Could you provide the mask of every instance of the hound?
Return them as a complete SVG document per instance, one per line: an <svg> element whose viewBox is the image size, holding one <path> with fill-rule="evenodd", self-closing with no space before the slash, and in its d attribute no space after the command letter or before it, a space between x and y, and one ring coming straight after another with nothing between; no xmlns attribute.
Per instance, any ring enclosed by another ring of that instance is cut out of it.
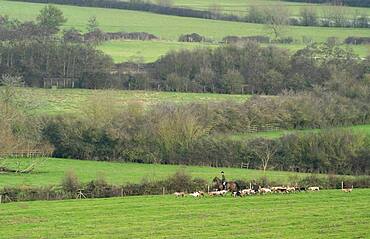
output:
<svg viewBox="0 0 370 239"><path fill-rule="evenodd" d="M176 192L173 194L177 197L185 197L185 192Z"/></svg>
<svg viewBox="0 0 370 239"><path fill-rule="evenodd" d="M308 187L308 191L320 191L319 187L315 186L313 187Z"/></svg>
<svg viewBox="0 0 370 239"><path fill-rule="evenodd" d="M342 191L348 193L352 192L353 188L353 184L351 188L342 188Z"/></svg>

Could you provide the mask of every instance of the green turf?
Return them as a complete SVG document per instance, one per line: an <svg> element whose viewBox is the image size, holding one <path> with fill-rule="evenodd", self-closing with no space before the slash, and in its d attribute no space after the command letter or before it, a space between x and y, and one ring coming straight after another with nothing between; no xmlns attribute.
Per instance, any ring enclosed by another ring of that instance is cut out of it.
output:
<svg viewBox="0 0 370 239"><path fill-rule="evenodd" d="M215 136L218 137L223 138L227 137L233 140L243 140L256 138L261 137L266 138L270 138L272 139L281 137L285 135L296 133L301 134L308 133L317 132L321 129L305 129L303 130L287 130L271 131L267 132L249 133L243 134L223 135ZM370 136L370 124L366 125L360 125L344 127L340 127L340 129L346 129L350 130L355 133L361 133Z"/></svg>
<svg viewBox="0 0 370 239"><path fill-rule="evenodd" d="M180 34L195 32L216 40L220 40L227 35L264 35L268 34L267 30L264 25L246 23L222 21L182 17L162 15L144 12L121 10L114 9L92 8L69 6L65 6L59 5L60 8L68 19L65 27L76 27L83 30L86 30L87 19L91 16L96 16L101 28L106 31L145 31L156 35L166 40L177 40ZM301 40L303 36L308 36L317 41L324 41L329 37L336 37L342 40L348 36L368 36L370 33L370 29L338 28L310 27L289 27L284 36L291 36L297 39ZM13 18L17 18L21 20L30 20L35 19L39 11L45 4L39 4L5 1L1 0L0 15L6 14Z"/></svg>
<svg viewBox="0 0 370 239"><path fill-rule="evenodd" d="M196 198L176 198L172 196L148 196L102 199L56 201L44 201L9 203L0 205L0 238L12 239L19 238L147 238L276 238L339 238L369 238L370 218L370 189L355 189L351 194L344 193L339 190L332 190L281 195L274 195L254 196L241 198L221 197L194 199Z"/></svg>
<svg viewBox="0 0 370 239"><path fill-rule="evenodd" d="M111 101L116 107L124 107L128 105L140 105L144 107L166 102L178 104L183 103L209 103L229 101L239 102L241 103L247 100L251 96L247 95L233 95L223 94L201 93L184 93L170 92L122 90L99 90L77 89L53 89L31 88L19 88L20 102L25 105L30 105L28 109L30 112L38 114L54 114L73 113L80 112L90 102L96 99Z"/></svg>
<svg viewBox="0 0 370 239"><path fill-rule="evenodd" d="M189 173L194 177L199 177L211 181L215 176L219 176L220 171L224 170L228 179L244 179L248 180L257 179L265 175L271 180L282 182L288 182L290 176L305 176L308 174L299 173L276 171L267 171L266 174L262 171L258 170L252 170L237 168L218 168L191 166L150 164L124 163L115 163L84 160L59 159L53 158L47 158L40 160L41 163L33 173L20 175L12 174L0 174L0 187L4 186L27 185L37 186L42 185L52 185L59 184L67 171L72 170L76 173L82 182L86 182L95 179L99 176L106 178L109 183L116 184L124 184L129 182L136 183L144 179L149 180L157 180L166 178L170 175L174 174L178 169L183 169ZM12 165L16 168L17 163L25 164L35 159L7 159L5 163L9 166Z"/></svg>
<svg viewBox="0 0 370 239"><path fill-rule="evenodd" d="M197 49L207 47L213 47L217 46L216 44L196 43L188 43L172 41L122 41L117 40L113 41L109 41L102 44L99 48L101 50L112 57L115 62L125 62L129 61L138 62L142 63L153 62L157 60L162 56L171 51L175 51L181 49Z"/></svg>
<svg viewBox="0 0 370 239"><path fill-rule="evenodd" d="M300 16L300 11L302 7L311 7L317 11L318 16L321 16L323 12L331 7L324 4L315 4L305 3L291 2L272 0L217 0L219 1L211 0L173 0L174 5L177 6L201 10L208 10L212 8L215 4L219 7L219 10L225 13L244 16L248 13L250 7L253 6L263 7L266 6L273 6L278 4L287 7L288 10L291 16ZM345 7L347 17L352 17L353 12L357 11L365 13L370 15L370 8L349 7Z"/></svg>

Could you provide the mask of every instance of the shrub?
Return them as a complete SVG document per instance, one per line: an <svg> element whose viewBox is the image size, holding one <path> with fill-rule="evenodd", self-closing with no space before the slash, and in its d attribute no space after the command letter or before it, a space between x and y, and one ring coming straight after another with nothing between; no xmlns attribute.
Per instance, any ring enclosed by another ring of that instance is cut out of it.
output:
<svg viewBox="0 0 370 239"><path fill-rule="evenodd" d="M64 191L71 193L75 193L80 187L80 183L78 178L74 171L70 170L66 172L61 184Z"/></svg>

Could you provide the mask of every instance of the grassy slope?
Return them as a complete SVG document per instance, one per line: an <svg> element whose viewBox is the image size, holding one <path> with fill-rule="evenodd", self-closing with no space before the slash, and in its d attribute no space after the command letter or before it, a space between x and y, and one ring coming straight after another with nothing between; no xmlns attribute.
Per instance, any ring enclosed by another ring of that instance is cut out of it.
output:
<svg viewBox="0 0 370 239"><path fill-rule="evenodd" d="M126 163L116 163L82 160L60 159L48 158L40 160L41 164L37 168L37 170L30 174L21 175L7 174L0 174L0 186L29 185L35 186L46 185L54 185L60 183L66 171L73 170L78 176L82 182L87 182L101 176L105 177L108 182L115 184L122 184L130 182L136 183L141 181L142 179L153 180L163 179L180 169L184 169L194 177L199 177L209 181L220 174L220 171L224 170L228 179L244 179L248 180L257 179L264 175L263 171L257 170L251 170L236 168L216 168L192 166L168 165L148 164ZM287 182L290 176L304 176L307 174L277 171L269 171L265 174L273 181L282 181ZM17 162L26 163L31 159L7 159L7 165L16 165Z"/></svg>
<svg viewBox="0 0 370 239"><path fill-rule="evenodd" d="M56 201L47 202L43 201L0 204L0 238L148 238L296 238L368 238L370 223L370 189L358 189L348 195L338 190L333 190L309 193L301 193L286 195L272 195L237 198L226 197L222 198L205 198L201 199L187 198L175 198L171 196L149 196L103 199Z"/></svg>
<svg viewBox="0 0 370 239"><path fill-rule="evenodd" d="M98 98L102 100L107 99L111 99L113 103L123 107L129 104L132 104L145 106L157 104L163 102L169 102L178 104L183 103L219 102L226 101L230 101L243 102L249 98L249 95L231 95L223 94L201 93L187 93L167 92L145 91L110 90L98 90L76 89L56 89L26 88L20 88L22 97L21 102L27 105L33 105L30 109L33 113L42 114L40 113L53 114L74 113L78 112L91 100Z"/></svg>
<svg viewBox="0 0 370 239"><path fill-rule="evenodd" d="M236 134L228 136L230 139L237 140L243 140L247 139L260 137L267 138L278 138L285 135L295 133L306 133L317 132L320 130L318 129L307 129L303 130L283 130L279 131L263 132L247 134ZM370 125L359 125L355 126L343 127L343 129L348 129L356 133L361 133L370 136Z"/></svg>
<svg viewBox="0 0 370 239"><path fill-rule="evenodd" d="M204 10L208 10L210 6L214 5L215 3L219 6L221 11L232 14L245 15L248 11L250 6L266 6L280 4L286 6L289 10L291 16L300 16L300 10L302 7L309 6L316 10L319 16L326 9L330 7L323 4L311 4L305 3L289 2L273 0L218 0L219 1L211 0L173 0L175 6L178 6L190 8ZM370 8L346 7L348 17L351 17L354 11L358 11L366 13L370 15Z"/></svg>
<svg viewBox="0 0 370 239"><path fill-rule="evenodd" d="M88 18L91 16L96 16L101 28L106 31L144 31L155 34L163 39L170 40L177 40L180 34L196 32L219 41L226 35L264 35L267 33L266 29L263 25L259 24L242 23L201 19L162 15L143 12L110 9L94 8L88 8L69 6L59 6L68 20L66 27L74 27L85 30ZM368 36L370 33L370 29L336 28L308 27L291 27L286 31L286 36L291 36L297 39L301 40L303 36L309 36L318 41L325 41L327 37L334 36L343 39L349 35L356 36ZM17 2L13 2L0 0L1 4L0 10L0 14L7 14L13 18L18 18L21 20L30 20L35 18L39 10L45 5Z"/></svg>
<svg viewBox="0 0 370 239"><path fill-rule="evenodd" d="M103 43L99 48L101 50L112 57L115 62L139 61L144 62L154 62L160 57L171 51L175 51L181 49L197 49L205 47L216 47L216 44L194 43L187 43L171 41L132 41L134 40L126 41L122 41L116 40Z"/></svg>

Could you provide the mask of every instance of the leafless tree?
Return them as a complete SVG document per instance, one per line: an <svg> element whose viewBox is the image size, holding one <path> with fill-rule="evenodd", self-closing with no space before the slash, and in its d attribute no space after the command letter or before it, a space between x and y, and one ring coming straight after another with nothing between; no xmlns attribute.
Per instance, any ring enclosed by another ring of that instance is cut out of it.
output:
<svg viewBox="0 0 370 239"><path fill-rule="evenodd" d="M284 6L280 4L276 4L278 5L269 6L264 9L265 13L265 25L268 30L274 35L275 39L276 39L280 38L288 24L289 16L289 10Z"/></svg>

